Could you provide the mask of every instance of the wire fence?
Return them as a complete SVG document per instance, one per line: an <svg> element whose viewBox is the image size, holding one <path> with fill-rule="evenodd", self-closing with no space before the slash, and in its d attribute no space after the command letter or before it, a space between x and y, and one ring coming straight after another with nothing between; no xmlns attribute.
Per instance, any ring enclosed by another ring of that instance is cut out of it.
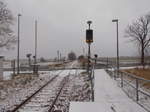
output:
<svg viewBox="0 0 150 112"><path fill-rule="evenodd" d="M141 106L149 112L150 112L150 80L147 80L143 78L136 76L133 74L125 72L119 71L119 75L117 77L116 72L117 71L113 69L113 68L106 70L112 78L113 78L117 81L119 85L124 91L127 95L135 101Z"/></svg>

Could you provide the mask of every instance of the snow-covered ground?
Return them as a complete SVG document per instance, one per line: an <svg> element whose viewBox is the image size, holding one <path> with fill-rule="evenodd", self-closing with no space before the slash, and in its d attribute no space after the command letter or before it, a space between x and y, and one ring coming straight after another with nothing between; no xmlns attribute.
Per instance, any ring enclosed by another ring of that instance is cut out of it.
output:
<svg viewBox="0 0 150 112"><path fill-rule="evenodd" d="M5 72L7 71L5 71L3 74L3 79L6 80L12 79L11 78L11 74L14 72L10 71Z"/></svg>
<svg viewBox="0 0 150 112"><path fill-rule="evenodd" d="M13 92L11 92L7 91L11 94L8 94L8 97L4 98L6 99L0 100L0 112L4 109L4 111L7 110L11 109L16 105L23 101L25 98L29 96L33 93L39 88L52 78L55 75L59 75L59 77L64 77L70 74L72 78L71 85L72 83L72 89L76 83L77 86L77 84L80 85L81 88L77 88L75 89L80 90L82 87L82 83L80 84L77 82L82 82L82 78L80 76L78 80L78 74L79 74L84 70L58 70L54 71L40 71L39 74L40 74L39 77L34 77L36 78L29 83L30 84L24 85L23 89L22 87L17 87L12 88ZM5 79L7 79L12 76L10 74L13 72L6 72L4 76L5 76ZM72 96L74 96L75 92L72 92ZM77 97L81 97L80 95ZM76 80L72 80L74 79L76 79ZM81 93L83 92L79 93L82 95ZM17 90L15 89L17 88Z"/></svg>
<svg viewBox="0 0 150 112"><path fill-rule="evenodd" d="M7 80L11 79L11 75L13 74L13 71L4 71L3 76L4 80ZM68 63L66 66L66 68L73 68L77 66L78 64L78 62L76 61L75 61ZM44 63L40 63L40 65L46 65L59 63L61 62L44 62L46 63L42 62ZM20 73L31 73L34 71L20 71ZM62 74L64 74L68 72L70 72L70 70L65 70L65 72L64 70ZM58 73L63 70L57 70L52 72L56 72ZM48 74L50 71L44 71L44 73ZM39 74L43 73L43 71L39 71ZM76 71L75 69L74 71ZM72 70L71 72L73 72Z"/></svg>
<svg viewBox="0 0 150 112"><path fill-rule="evenodd" d="M22 87L6 88L8 89L8 94L7 98L3 99L5 100L0 100L0 112L4 109L5 111L5 109L9 109L13 108L14 105L18 104L27 97L34 93L34 92L48 81L55 75L57 75L57 72L52 71L54 72L51 72L47 73L49 72L44 73L44 72L39 75L39 77L38 77L34 80L26 85L25 84L23 89ZM13 91L10 91L11 90Z"/></svg>
<svg viewBox="0 0 150 112"><path fill-rule="evenodd" d="M77 102L71 102L70 108L70 112L104 112L147 112L144 109L135 102L128 97L123 91L120 87L117 86L117 82L116 82L112 79L109 76L104 70L95 70L95 102L89 102L85 103L81 102L75 103Z"/></svg>
<svg viewBox="0 0 150 112"><path fill-rule="evenodd" d="M14 71L5 71L3 75L3 79L6 80L10 80L12 76L13 72ZM45 77L45 74L55 73L56 74L62 71L63 70L57 70L55 71L39 71L39 74L44 74ZM20 73L33 73L33 71L20 71Z"/></svg>

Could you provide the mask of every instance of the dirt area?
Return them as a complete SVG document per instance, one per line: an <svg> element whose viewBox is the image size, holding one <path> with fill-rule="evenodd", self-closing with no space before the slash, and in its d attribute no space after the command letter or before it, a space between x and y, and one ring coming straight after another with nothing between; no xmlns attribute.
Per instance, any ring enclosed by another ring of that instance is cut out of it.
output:
<svg viewBox="0 0 150 112"><path fill-rule="evenodd" d="M149 69L135 68L134 69L130 69L122 70L128 73L134 74L136 76L143 78L147 80L150 80L150 69ZM140 81L142 85L148 89L150 89L150 82L145 82L141 80L142 81Z"/></svg>
<svg viewBox="0 0 150 112"><path fill-rule="evenodd" d="M150 80L150 69L145 69L137 68L133 68L135 69L130 69L124 70L124 71L135 75L139 77L141 77L145 79Z"/></svg>

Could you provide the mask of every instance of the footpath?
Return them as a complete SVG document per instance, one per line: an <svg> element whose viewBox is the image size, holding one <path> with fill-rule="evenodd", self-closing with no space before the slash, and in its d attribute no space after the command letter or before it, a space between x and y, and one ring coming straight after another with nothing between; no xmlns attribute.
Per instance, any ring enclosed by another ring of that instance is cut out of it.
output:
<svg viewBox="0 0 150 112"><path fill-rule="evenodd" d="M110 76L105 72L106 71L102 69L100 70L96 70L95 73L95 101L93 102L71 102L70 104L70 108L69 112L147 112L140 106L126 95L121 88L117 86L117 82L110 78Z"/></svg>

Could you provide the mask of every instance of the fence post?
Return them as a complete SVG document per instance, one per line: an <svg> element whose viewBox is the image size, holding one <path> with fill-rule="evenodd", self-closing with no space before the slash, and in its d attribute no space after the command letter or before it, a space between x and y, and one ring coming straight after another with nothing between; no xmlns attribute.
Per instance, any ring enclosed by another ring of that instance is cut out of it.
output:
<svg viewBox="0 0 150 112"><path fill-rule="evenodd" d="M109 66L108 61L108 56L107 59L107 69L109 68L108 64Z"/></svg>
<svg viewBox="0 0 150 112"><path fill-rule="evenodd" d="M123 73L121 72L120 71L121 75L121 87L123 87Z"/></svg>
<svg viewBox="0 0 150 112"><path fill-rule="evenodd" d="M116 68L114 68L114 80L116 80L116 75L117 73Z"/></svg>
<svg viewBox="0 0 150 112"><path fill-rule="evenodd" d="M138 79L136 77L136 101L139 101L139 97L138 88L139 88Z"/></svg>
<svg viewBox="0 0 150 112"><path fill-rule="evenodd" d="M92 100L94 103L94 68L91 68L90 70L90 74L91 78L90 76L91 80L91 86L92 96Z"/></svg>
<svg viewBox="0 0 150 112"><path fill-rule="evenodd" d="M12 60L11 63L11 67L13 71L13 75L15 75L15 71L16 65L15 67L16 63L15 65L15 60Z"/></svg>

